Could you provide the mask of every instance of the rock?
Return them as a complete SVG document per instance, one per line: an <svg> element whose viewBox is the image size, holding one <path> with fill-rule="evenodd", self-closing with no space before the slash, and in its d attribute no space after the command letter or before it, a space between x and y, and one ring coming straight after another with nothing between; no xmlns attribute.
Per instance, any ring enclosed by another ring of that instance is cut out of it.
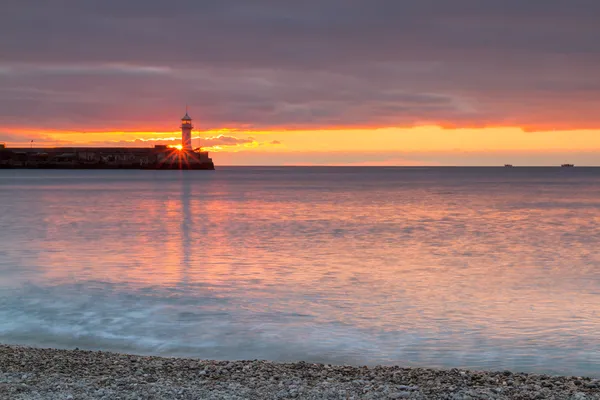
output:
<svg viewBox="0 0 600 400"><path fill-rule="evenodd" d="M571 398L571 400L587 400L587 396L584 393L580 392L576 392Z"/></svg>
<svg viewBox="0 0 600 400"><path fill-rule="evenodd" d="M402 392L397 392L389 394L388 397L390 399L401 399L410 398L411 394L411 392L405 391L400 391Z"/></svg>
<svg viewBox="0 0 600 400"><path fill-rule="evenodd" d="M600 384L595 382L591 382L593 383L588 383L584 384L584 387L588 389L596 389L600 388Z"/></svg>
<svg viewBox="0 0 600 400"><path fill-rule="evenodd" d="M419 390L419 387L417 386L412 386L400 385L395 387L398 388L396 389L403 391L415 391Z"/></svg>

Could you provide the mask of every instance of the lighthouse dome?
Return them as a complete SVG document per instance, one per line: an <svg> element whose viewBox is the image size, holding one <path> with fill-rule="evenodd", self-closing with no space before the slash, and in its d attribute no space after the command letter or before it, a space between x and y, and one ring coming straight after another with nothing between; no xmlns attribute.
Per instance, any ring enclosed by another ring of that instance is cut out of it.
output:
<svg viewBox="0 0 600 400"><path fill-rule="evenodd" d="M182 121L183 120L191 121L192 120L190 116L189 116L187 112L186 113L184 117L182 117Z"/></svg>

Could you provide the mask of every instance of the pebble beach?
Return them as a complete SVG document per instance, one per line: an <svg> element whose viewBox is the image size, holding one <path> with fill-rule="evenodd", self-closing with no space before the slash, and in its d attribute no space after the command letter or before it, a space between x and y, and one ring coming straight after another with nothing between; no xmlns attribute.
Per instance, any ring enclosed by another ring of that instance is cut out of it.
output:
<svg viewBox="0 0 600 400"><path fill-rule="evenodd" d="M508 371L496 372L471 371L455 369L445 370L393 367L367 367L341 366L305 363L276 363L265 361L217 361L132 355L94 351L45 349L1 345L0 350L0 398L14 400L143 399L360 399L569 399L577 400L600 399L600 380L584 377L568 377L513 373Z"/></svg>

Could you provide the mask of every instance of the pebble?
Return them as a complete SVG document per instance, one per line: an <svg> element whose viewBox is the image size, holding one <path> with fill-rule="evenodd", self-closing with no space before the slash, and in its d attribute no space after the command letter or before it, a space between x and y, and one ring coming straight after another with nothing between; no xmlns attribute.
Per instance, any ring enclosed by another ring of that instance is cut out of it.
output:
<svg viewBox="0 0 600 400"><path fill-rule="evenodd" d="M418 386L410 386L400 385L396 387L398 389L406 391L415 391L419 389Z"/></svg>
<svg viewBox="0 0 600 400"><path fill-rule="evenodd" d="M285 364L263 361L214 361L137 356L103 352L55 350L0 345L0 399L38 400L43 399L71 400L116 399L128 400L143 399L290 399L356 399L446 399L462 400L483 399L531 399L600 400L600 386L598 381L586 378L534 375L508 372L488 372L457 370L438 370L419 368L377 367L370 368L314 364L303 362Z"/></svg>
<svg viewBox="0 0 600 400"><path fill-rule="evenodd" d="M399 399L410 398L411 394L411 392L403 391L399 392L398 392L390 394L388 396L389 399Z"/></svg>

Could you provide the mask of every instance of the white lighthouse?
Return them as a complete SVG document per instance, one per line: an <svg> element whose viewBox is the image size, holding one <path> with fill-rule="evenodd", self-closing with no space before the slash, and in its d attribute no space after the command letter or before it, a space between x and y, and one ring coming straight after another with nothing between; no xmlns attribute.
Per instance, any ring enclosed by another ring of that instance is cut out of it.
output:
<svg viewBox="0 0 600 400"><path fill-rule="evenodd" d="M185 116L181 119L182 141L182 150L192 150L192 128L193 130L192 120L189 116L187 110Z"/></svg>

